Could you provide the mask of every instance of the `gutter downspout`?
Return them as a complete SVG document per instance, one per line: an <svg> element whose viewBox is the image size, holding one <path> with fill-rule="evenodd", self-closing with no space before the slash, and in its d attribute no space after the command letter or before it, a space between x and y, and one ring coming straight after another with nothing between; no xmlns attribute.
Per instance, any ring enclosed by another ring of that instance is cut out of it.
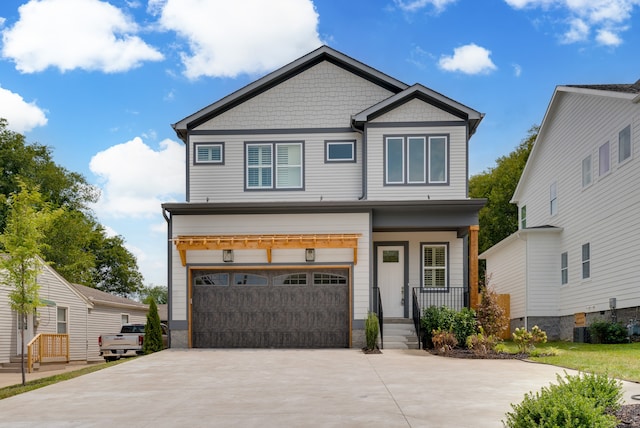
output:
<svg viewBox="0 0 640 428"><path fill-rule="evenodd" d="M365 135L364 130L360 130L356 128L352 118L351 123L351 129L355 132L359 133L362 137L362 195L357 200L365 200L367 196L366 185L366 158L367 160L366 151L366 146Z"/></svg>
<svg viewBox="0 0 640 428"><path fill-rule="evenodd" d="M171 296L172 290L172 269L171 265L172 261L171 254L172 225L170 216L167 215L167 210L163 208L162 210L162 214L167 223L167 294L168 292L167 301L167 325L169 329L169 332L167 340L167 347L171 349L171 329L172 309L173 304Z"/></svg>

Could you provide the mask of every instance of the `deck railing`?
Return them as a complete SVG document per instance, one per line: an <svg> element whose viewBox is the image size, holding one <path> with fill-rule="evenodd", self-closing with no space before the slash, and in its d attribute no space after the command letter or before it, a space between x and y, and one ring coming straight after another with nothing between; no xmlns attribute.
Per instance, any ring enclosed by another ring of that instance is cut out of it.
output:
<svg viewBox="0 0 640 428"><path fill-rule="evenodd" d="M69 334L58 334L40 333L31 340L27 346L27 369L30 374L32 372L34 364L50 361L62 361L69 362Z"/></svg>

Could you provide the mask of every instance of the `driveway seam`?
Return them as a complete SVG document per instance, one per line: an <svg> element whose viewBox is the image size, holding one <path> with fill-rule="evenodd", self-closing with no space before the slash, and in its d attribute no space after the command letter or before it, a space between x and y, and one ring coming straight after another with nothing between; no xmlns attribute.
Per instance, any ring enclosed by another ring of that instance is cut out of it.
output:
<svg viewBox="0 0 640 428"><path fill-rule="evenodd" d="M400 412L406 422L408 427L412 426L409 421L407 417L393 394L388 387L386 383L370 360L371 357L367 356L366 359L370 366L376 374L376 375L383 385L391 398Z"/></svg>

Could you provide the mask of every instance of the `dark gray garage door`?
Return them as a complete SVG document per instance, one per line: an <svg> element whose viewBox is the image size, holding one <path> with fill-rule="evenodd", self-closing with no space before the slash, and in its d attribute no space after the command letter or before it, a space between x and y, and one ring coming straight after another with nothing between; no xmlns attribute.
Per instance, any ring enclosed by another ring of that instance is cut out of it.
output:
<svg viewBox="0 0 640 428"><path fill-rule="evenodd" d="M349 347L349 278L347 269L324 269L306 270L246 270L238 271L202 270L192 271L192 345L197 348L326 348Z"/></svg>

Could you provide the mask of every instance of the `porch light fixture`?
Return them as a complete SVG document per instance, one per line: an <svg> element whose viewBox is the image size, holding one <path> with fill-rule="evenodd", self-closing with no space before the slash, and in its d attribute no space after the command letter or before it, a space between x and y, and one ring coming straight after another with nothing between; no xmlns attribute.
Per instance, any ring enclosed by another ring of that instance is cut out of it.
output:
<svg viewBox="0 0 640 428"><path fill-rule="evenodd" d="M234 260L234 255L233 250L229 249L224 249L223 252L223 261L226 262L233 262Z"/></svg>
<svg viewBox="0 0 640 428"><path fill-rule="evenodd" d="M305 260L308 262L314 262L315 260L315 249L313 248L307 248L305 251Z"/></svg>

